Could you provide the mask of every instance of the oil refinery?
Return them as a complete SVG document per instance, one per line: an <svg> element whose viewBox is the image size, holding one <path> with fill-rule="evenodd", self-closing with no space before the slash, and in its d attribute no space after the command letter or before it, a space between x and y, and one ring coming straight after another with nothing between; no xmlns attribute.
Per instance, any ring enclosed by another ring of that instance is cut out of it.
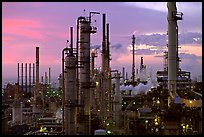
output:
<svg viewBox="0 0 204 137"><path fill-rule="evenodd" d="M168 26L167 34L168 38L167 45L167 51L164 52L163 59L163 70L156 71L156 80L153 80L151 75L147 74L147 68L145 64L145 58L136 54L135 50L135 43L137 39L133 33L130 43L132 44L132 70L131 77L129 80L124 66L121 73L120 71L111 67L111 62L110 39L111 35L108 28L115 24L110 24L106 22L106 13L94 12L89 12L89 16L79 16L76 20L76 33L74 34L74 27L70 27L70 37L67 41L67 47L61 50L61 67L61 72L58 79L59 83L58 87L51 86L52 68L47 68L48 72L44 72L44 76L40 76L40 47L36 47L36 52L35 63L17 63L17 74L18 79L14 85L8 83L2 96L2 134L7 135L105 135L193 135L202 134L202 82L192 82L191 73L182 69L180 64L182 60L179 56L178 35L178 28L177 21L183 20L183 12L177 12L176 2L168 2L167 5L168 12L167 16ZM96 49L91 49L91 36L98 32L97 27L93 25L92 16L102 16L101 56ZM140 63L139 70L135 68L135 56L140 56ZM96 68L96 58L101 58L101 68ZM76 36L76 43L72 38Z"/></svg>

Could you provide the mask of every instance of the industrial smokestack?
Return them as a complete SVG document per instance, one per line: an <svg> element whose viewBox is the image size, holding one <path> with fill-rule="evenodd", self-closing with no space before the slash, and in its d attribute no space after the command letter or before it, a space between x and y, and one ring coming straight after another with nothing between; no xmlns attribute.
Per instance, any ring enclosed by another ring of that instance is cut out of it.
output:
<svg viewBox="0 0 204 137"><path fill-rule="evenodd" d="M19 62L18 64L18 76L17 80L18 84L18 90L19 92L20 82L19 84L20 80L20 73L19 66Z"/></svg>
<svg viewBox="0 0 204 137"><path fill-rule="evenodd" d="M22 71L21 78L21 92L23 92L23 62L22 64L22 68L21 66Z"/></svg>
<svg viewBox="0 0 204 137"><path fill-rule="evenodd" d="M133 53L133 58L132 71L132 82L136 81L135 80L135 36L133 35L132 39Z"/></svg>
<svg viewBox="0 0 204 137"><path fill-rule="evenodd" d="M25 91L27 94L27 63L25 63Z"/></svg>
<svg viewBox="0 0 204 137"><path fill-rule="evenodd" d="M103 31L102 44L102 73L104 73L106 68L106 49L107 51L106 46L106 39L104 38L106 38L105 34L107 33L105 33L106 27L105 29L106 23L106 14L103 14L102 18L103 17L102 19L103 23L102 22L103 27Z"/></svg>
<svg viewBox="0 0 204 137"><path fill-rule="evenodd" d="M122 84L124 84L125 80L125 67L123 67L122 70L122 78L123 76Z"/></svg>
<svg viewBox="0 0 204 137"><path fill-rule="evenodd" d="M107 24L107 45L106 43L107 47L107 57L108 65L107 63L108 67L107 65L108 69L110 66L110 54L109 43L110 45L109 38L109 24Z"/></svg>
<svg viewBox="0 0 204 137"><path fill-rule="evenodd" d="M19 86L19 62L18 64L18 79L17 80Z"/></svg>
<svg viewBox="0 0 204 137"><path fill-rule="evenodd" d="M31 63L29 63L29 92L31 92Z"/></svg>
<svg viewBox="0 0 204 137"><path fill-rule="evenodd" d="M36 87L34 99L36 100L37 94L38 96L39 88L39 47L36 47Z"/></svg>
<svg viewBox="0 0 204 137"><path fill-rule="evenodd" d="M35 63L33 63L33 85L35 85Z"/></svg>
<svg viewBox="0 0 204 137"><path fill-rule="evenodd" d="M102 18L103 22L103 42L105 42L105 36L106 32L105 34L106 27L105 29L106 23L106 14L104 12L103 16L103 20Z"/></svg>
<svg viewBox="0 0 204 137"><path fill-rule="evenodd" d="M70 27L70 40L71 38L70 42L70 46L71 50L70 53L73 54L73 27Z"/></svg>
<svg viewBox="0 0 204 137"><path fill-rule="evenodd" d="M47 72L45 72L45 82L46 86L48 83L48 79Z"/></svg>
<svg viewBox="0 0 204 137"><path fill-rule="evenodd" d="M51 85L51 68L49 66L49 85Z"/></svg>

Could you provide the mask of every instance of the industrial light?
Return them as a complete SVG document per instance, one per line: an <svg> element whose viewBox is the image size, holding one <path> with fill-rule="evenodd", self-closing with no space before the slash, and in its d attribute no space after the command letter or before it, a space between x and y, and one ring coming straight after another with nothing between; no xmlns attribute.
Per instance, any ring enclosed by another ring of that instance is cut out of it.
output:
<svg viewBox="0 0 204 137"><path fill-rule="evenodd" d="M155 122L156 127L158 124L158 122Z"/></svg>
<svg viewBox="0 0 204 137"><path fill-rule="evenodd" d="M99 82L96 82L96 86L99 86Z"/></svg>

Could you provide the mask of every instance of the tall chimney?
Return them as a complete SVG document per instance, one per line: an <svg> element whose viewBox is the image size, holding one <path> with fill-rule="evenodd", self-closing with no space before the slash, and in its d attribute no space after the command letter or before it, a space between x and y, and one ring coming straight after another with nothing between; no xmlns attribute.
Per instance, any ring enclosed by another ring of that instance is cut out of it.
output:
<svg viewBox="0 0 204 137"><path fill-rule="evenodd" d="M71 36L70 40L70 44L71 52L71 56L73 53L73 27L70 27L70 38Z"/></svg>
<svg viewBox="0 0 204 137"><path fill-rule="evenodd" d="M21 92L23 92L23 63L20 65L22 65L21 70L22 68L21 81Z"/></svg>
<svg viewBox="0 0 204 137"><path fill-rule="evenodd" d="M45 83L47 86L48 82L47 71L46 73L45 71Z"/></svg>
<svg viewBox="0 0 204 137"><path fill-rule="evenodd" d="M35 96L34 98L35 100L37 96L39 91L39 47L36 47L36 85Z"/></svg>
<svg viewBox="0 0 204 137"><path fill-rule="evenodd" d="M106 30L105 25L106 27L106 14L104 13L102 17L104 18L102 18L103 24L102 23L103 27L103 31L102 44L102 73L104 73L106 68L106 49L107 51L106 46L105 31Z"/></svg>
<svg viewBox="0 0 204 137"><path fill-rule="evenodd" d="M19 84L20 80L20 73L19 66L19 62L18 65L18 80L17 78L18 82L17 80L18 84L18 92L19 90L19 89L20 85L19 87L20 83Z"/></svg>
<svg viewBox="0 0 204 137"><path fill-rule="evenodd" d="M25 63L25 91L27 94L27 63Z"/></svg>
<svg viewBox="0 0 204 137"><path fill-rule="evenodd" d="M122 70L122 78L123 76L122 84L124 84L125 80L125 67L123 67Z"/></svg>
<svg viewBox="0 0 204 137"><path fill-rule="evenodd" d="M132 82L136 81L135 80L135 36L133 35L132 39L133 53L133 58L132 71Z"/></svg>
<svg viewBox="0 0 204 137"><path fill-rule="evenodd" d="M51 68L49 66L49 85L51 85Z"/></svg>
<svg viewBox="0 0 204 137"><path fill-rule="evenodd" d="M109 42L110 44L109 39L109 24L105 24L107 25L107 45L106 43L107 47L107 62L108 62L107 66L109 69L110 65L110 55Z"/></svg>
<svg viewBox="0 0 204 137"><path fill-rule="evenodd" d="M35 63L33 63L33 85L35 85Z"/></svg>
<svg viewBox="0 0 204 137"><path fill-rule="evenodd" d="M31 92L31 63L29 63L29 92Z"/></svg>

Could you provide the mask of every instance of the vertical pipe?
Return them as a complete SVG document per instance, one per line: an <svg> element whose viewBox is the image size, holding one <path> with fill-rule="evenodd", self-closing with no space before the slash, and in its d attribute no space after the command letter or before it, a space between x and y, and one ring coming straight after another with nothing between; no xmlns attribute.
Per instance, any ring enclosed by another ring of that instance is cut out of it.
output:
<svg viewBox="0 0 204 137"><path fill-rule="evenodd" d="M17 63L18 67L17 70L18 68L18 73L17 74L18 76L17 81L19 85L19 62L18 65Z"/></svg>
<svg viewBox="0 0 204 137"><path fill-rule="evenodd" d="M94 66L95 60L94 62L95 55L95 51L96 50L92 49L91 54L91 74L93 79L94 73L94 68L95 64Z"/></svg>
<svg viewBox="0 0 204 137"><path fill-rule="evenodd" d="M43 85L43 76L41 76L41 82Z"/></svg>
<svg viewBox="0 0 204 137"><path fill-rule="evenodd" d="M102 78L101 76L102 80L101 82L102 82L101 86L102 85L101 89L102 91L102 99L104 102L102 103L101 116L103 117L105 116L107 101L106 101L107 99L105 98L106 92L105 94L106 90L106 70L105 72L106 68L106 53L107 53L105 37L106 25L106 15L104 12L102 15L102 24L103 30L102 45Z"/></svg>
<svg viewBox="0 0 204 137"><path fill-rule="evenodd" d="M35 85L35 63L33 63L33 85Z"/></svg>
<svg viewBox="0 0 204 137"><path fill-rule="evenodd" d="M128 72L126 72L126 80L128 80Z"/></svg>
<svg viewBox="0 0 204 137"><path fill-rule="evenodd" d="M70 42L71 54L73 54L73 27L70 27L70 38L71 36L70 40L71 38Z"/></svg>
<svg viewBox="0 0 204 137"><path fill-rule="evenodd" d="M29 92L31 92L31 63L29 63Z"/></svg>
<svg viewBox="0 0 204 137"><path fill-rule="evenodd" d="M136 81L135 80L135 36L133 35L132 39L133 53L133 58L132 71L132 82Z"/></svg>
<svg viewBox="0 0 204 137"><path fill-rule="evenodd" d="M107 64L106 65L107 73L106 75L107 79L106 84L107 82L108 97L108 108L109 112L112 112L113 107L112 106L111 100L112 100L111 85L111 77L110 62L110 55L109 42L110 44L109 39L109 24L106 24L107 30L107 34L106 47L107 51L106 56L106 60Z"/></svg>
<svg viewBox="0 0 204 137"><path fill-rule="evenodd" d="M106 25L107 29L107 44L106 42L107 48L107 58L108 64L107 64L109 69L110 65L110 54L109 43L110 45L109 38L109 24L106 24L107 26Z"/></svg>
<svg viewBox="0 0 204 137"><path fill-rule="evenodd" d="M122 80L122 84L124 84L125 80L125 67L123 67L122 70L122 75L123 79Z"/></svg>
<svg viewBox="0 0 204 137"><path fill-rule="evenodd" d="M20 73L19 66L19 62L18 64L18 80L17 78L18 82L18 91L19 93L20 82L19 84L20 80Z"/></svg>
<svg viewBox="0 0 204 137"><path fill-rule="evenodd" d="M51 68L49 66L49 85L51 85Z"/></svg>
<svg viewBox="0 0 204 137"><path fill-rule="evenodd" d="M21 92L23 92L23 63L20 65L22 65L21 70L22 70L21 79Z"/></svg>
<svg viewBox="0 0 204 137"><path fill-rule="evenodd" d="M103 30L102 45L102 73L105 73L106 63L106 49L107 51L106 46L105 33L106 27L105 29L106 23L106 14L103 14L103 19L102 17L103 22L102 26L103 24Z"/></svg>
<svg viewBox="0 0 204 137"><path fill-rule="evenodd" d="M39 47L36 47L36 86L35 95L34 99L36 100L37 94L38 96L39 88Z"/></svg>
<svg viewBox="0 0 204 137"><path fill-rule="evenodd" d="M45 82L44 83L46 86L47 82L47 72L45 72L45 77L44 75L45 78Z"/></svg>
<svg viewBox="0 0 204 137"><path fill-rule="evenodd" d="M25 63L25 91L27 94L27 63Z"/></svg>

